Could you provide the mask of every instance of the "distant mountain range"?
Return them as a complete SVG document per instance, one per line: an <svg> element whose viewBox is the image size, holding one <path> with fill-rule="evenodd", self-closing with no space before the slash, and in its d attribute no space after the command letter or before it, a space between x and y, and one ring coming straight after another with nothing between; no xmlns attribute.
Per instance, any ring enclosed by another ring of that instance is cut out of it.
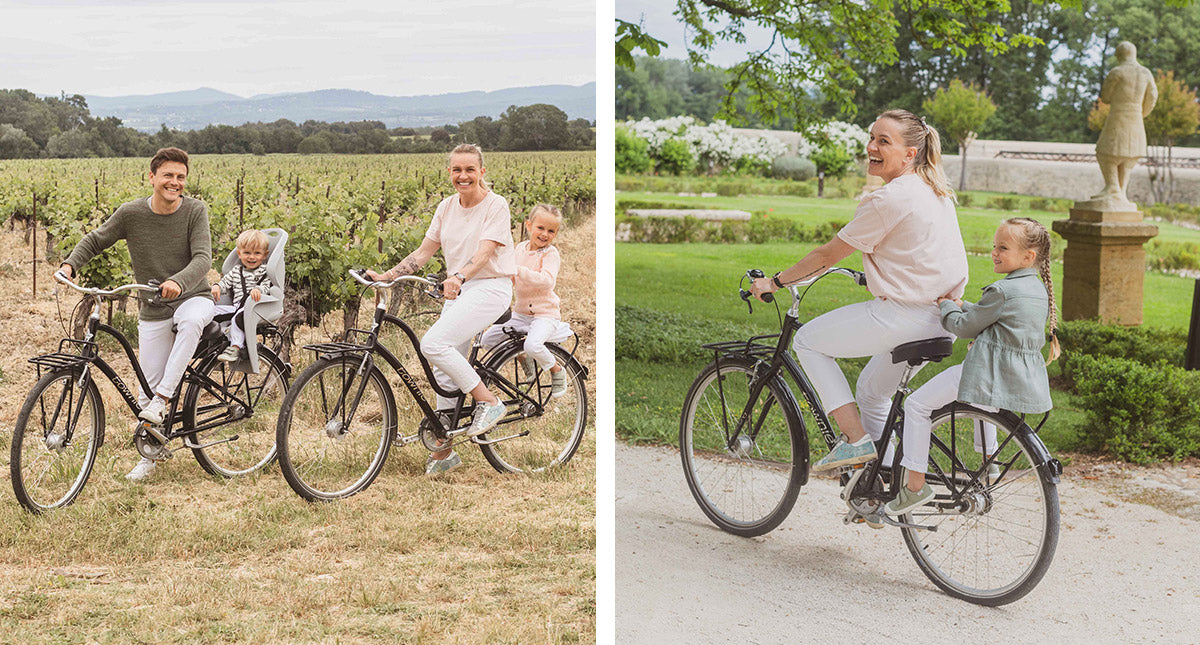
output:
<svg viewBox="0 0 1200 645"><path fill-rule="evenodd" d="M383 96L356 90L330 89L307 92L258 95L247 98L209 88L159 94L111 97L85 96L92 116L117 116L125 125L146 132L156 131L164 124L171 129L194 130L213 124L238 125L249 122L270 122L280 119L288 119L298 123L311 119L326 122L372 120L382 121L389 127L415 127L458 123L479 116L497 117L510 106L543 103L555 105L567 113L569 119L584 118L591 121L596 119L596 86L594 82L579 86L551 85L505 89L489 92L478 91L448 94L404 97Z"/></svg>

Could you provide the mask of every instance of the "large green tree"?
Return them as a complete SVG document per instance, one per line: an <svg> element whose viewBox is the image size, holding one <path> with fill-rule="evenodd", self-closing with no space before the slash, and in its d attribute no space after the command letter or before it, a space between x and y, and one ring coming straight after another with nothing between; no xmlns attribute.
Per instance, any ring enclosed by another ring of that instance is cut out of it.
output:
<svg viewBox="0 0 1200 645"><path fill-rule="evenodd" d="M957 142L960 156L960 180L958 190L964 190L967 149L981 128L996 111L996 106L986 93L973 86L965 85L961 80L955 79L946 87L938 89L932 98L926 100L922 105L923 110L932 118L935 124L943 133Z"/></svg>

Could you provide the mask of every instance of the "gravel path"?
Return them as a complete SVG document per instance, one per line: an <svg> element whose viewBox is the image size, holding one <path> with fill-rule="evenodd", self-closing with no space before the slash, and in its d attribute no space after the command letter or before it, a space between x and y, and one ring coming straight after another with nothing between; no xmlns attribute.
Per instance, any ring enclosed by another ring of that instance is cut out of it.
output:
<svg viewBox="0 0 1200 645"><path fill-rule="evenodd" d="M686 486L676 450L618 445L616 452L616 641L622 643L860 643L870 635L872 642L979 642L1200 643L1200 515L1195 492L1200 486L1196 473L1177 469L1126 478L1090 474L1064 478L1059 488L1063 524L1055 558L1044 580L1025 598L1000 608L981 607L948 597L927 580L909 555L898 530L844 525L836 479L814 479L803 489L792 513L779 528L760 538L740 538L720 531L703 516ZM1125 500L1142 498L1143 493L1186 501L1167 510Z"/></svg>

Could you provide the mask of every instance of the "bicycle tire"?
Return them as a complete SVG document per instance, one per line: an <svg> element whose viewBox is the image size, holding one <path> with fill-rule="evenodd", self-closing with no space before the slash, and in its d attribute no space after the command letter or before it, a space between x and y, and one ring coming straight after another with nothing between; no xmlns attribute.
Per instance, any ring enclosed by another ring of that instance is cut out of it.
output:
<svg viewBox="0 0 1200 645"><path fill-rule="evenodd" d="M193 456L205 471L216 477L229 478L247 475L266 467L276 459L275 437L277 416L288 388L287 365L269 348L259 346L259 374L233 371L213 353L198 369L222 387L218 392L205 384L193 381L189 384L184 397L183 414L185 427L192 428L219 421L224 417L232 417L229 421L208 430L195 433L187 439L198 446L223 441L206 447L191 447ZM229 392L249 404L249 409L242 411L240 406L229 399ZM236 436L236 440L225 441Z"/></svg>
<svg viewBox="0 0 1200 645"><path fill-rule="evenodd" d="M373 364L367 374L363 395L350 421L332 416L345 408L333 402L352 398L363 381L355 375L363 357L349 355L316 360L298 376L285 396L276 424L276 444L281 472L291 488L309 502L343 499L367 489L379 475L386 461L396 427L396 410L392 391L382 372Z"/></svg>
<svg viewBox="0 0 1200 645"><path fill-rule="evenodd" d="M747 403L750 382L755 373L755 361L726 357L714 362L703 368L693 383L685 399L680 426L680 454L688 486L704 514L724 531L747 538L762 535L777 527L791 511L802 484L807 455L804 423L784 382L777 376L763 389L753 410L753 417L763 421L754 437L743 435L733 449L726 437L726 427L735 426Z"/></svg>
<svg viewBox="0 0 1200 645"><path fill-rule="evenodd" d="M71 504L83 489L94 465L103 437L105 417L102 399L94 381L89 380L85 392L80 392L77 380L80 374L78 367L52 371L42 376L31 389L18 415L10 448L10 475L16 498L26 510L38 514ZM73 415L77 420L69 442L64 441L68 421Z"/></svg>
<svg viewBox="0 0 1200 645"><path fill-rule="evenodd" d="M958 512L941 512L924 506L902 516L903 522L937 526L937 531L903 528L904 541L920 569L934 584L953 597L986 606L1000 606L1024 597L1042 580L1054 556L1059 532L1059 502L1056 483L1046 464L1037 468L1034 456L1046 452L1035 435L1018 430L1010 416L955 404L934 414L928 482L943 501L950 497L948 482L961 491L956 500L961 505ZM999 480L989 482L986 473L980 473L983 458L976 450L974 435L978 423L989 423L996 427L997 460L1002 470ZM953 459L966 470L949 467Z"/></svg>
<svg viewBox="0 0 1200 645"><path fill-rule="evenodd" d="M531 473L542 472L568 462L578 449L584 436L588 415L587 393L582 371L566 350L553 343L547 343L546 347L566 373L567 394L550 399L550 373L538 368L537 382L527 377L522 380L518 357L525 349L514 342L511 348L498 352L487 365L525 395L541 404L543 412L537 413L536 408L527 402L522 405L519 400L504 392L499 393L511 409L507 418L514 416L513 407L517 408L515 420L510 423L503 420L499 426L481 437L484 441L500 439L496 444L480 444L481 452L492 467L501 473ZM492 380L487 384L494 392L498 389Z"/></svg>

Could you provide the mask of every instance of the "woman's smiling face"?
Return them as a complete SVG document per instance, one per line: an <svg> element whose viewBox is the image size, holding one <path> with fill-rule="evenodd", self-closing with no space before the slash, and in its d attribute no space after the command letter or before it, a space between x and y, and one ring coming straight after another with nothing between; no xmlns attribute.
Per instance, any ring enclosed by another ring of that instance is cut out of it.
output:
<svg viewBox="0 0 1200 645"><path fill-rule="evenodd" d="M454 187L461 194L474 192L480 189L480 183L485 171L477 155L466 153L458 153L451 156L449 170L450 178Z"/></svg>
<svg viewBox="0 0 1200 645"><path fill-rule="evenodd" d="M902 136L902 125L892 118L880 118L870 126L870 139L867 145L868 173L881 178L888 182L911 170L918 148L907 145Z"/></svg>

